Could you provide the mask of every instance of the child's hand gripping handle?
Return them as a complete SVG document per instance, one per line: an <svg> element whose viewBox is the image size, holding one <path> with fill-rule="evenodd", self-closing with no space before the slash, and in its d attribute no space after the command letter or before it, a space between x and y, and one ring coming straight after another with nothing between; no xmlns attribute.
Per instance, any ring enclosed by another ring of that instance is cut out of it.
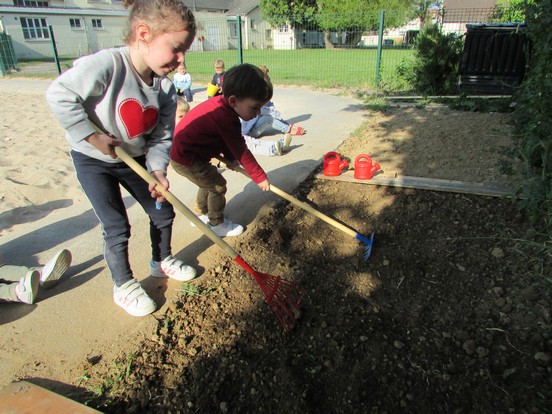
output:
<svg viewBox="0 0 552 414"><path fill-rule="evenodd" d="M135 172L149 184L154 184L156 192L157 191L188 219L192 222L209 238L229 255L233 260L239 255L233 248L217 235L200 219L190 210L175 196L168 190L163 187L160 182L151 175L131 156L120 146L115 147L115 152L120 159L124 162ZM100 128L90 121L89 121L96 130L102 132Z"/></svg>
<svg viewBox="0 0 552 414"><path fill-rule="evenodd" d="M271 191L288 201L300 207L324 221L329 224L337 228L353 237L356 237L357 232L332 218L318 211L305 202L301 201L280 189L272 184L270 184L270 191ZM235 167L235 171L239 172L247 177L249 177L246 171L243 167L238 166ZM227 161L223 156L217 157L219 160L226 163Z"/></svg>
<svg viewBox="0 0 552 414"><path fill-rule="evenodd" d="M185 217L195 224L197 228L198 228L216 244L226 252L233 259L238 256L237 252L221 238L214 233L211 229L175 196L168 190L163 187L160 182L151 175L119 145L115 150L115 151L119 158L123 161L133 170L148 183L156 185L155 190L157 191L178 210L185 215Z"/></svg>

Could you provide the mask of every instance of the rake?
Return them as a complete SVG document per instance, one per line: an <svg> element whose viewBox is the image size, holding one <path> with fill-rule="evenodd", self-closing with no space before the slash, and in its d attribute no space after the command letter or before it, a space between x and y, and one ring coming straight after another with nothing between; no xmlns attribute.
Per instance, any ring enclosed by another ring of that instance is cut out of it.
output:
<svg viewBox="0 0 552 414"><path fill-rule="evenodd" d="M264 294L266 302L276 315L285 332L288 333L292 330L301 314L300 306L304 292L302 286L279 277L256 271L228 244L190 210L175 196L169 191L164 189L160 183L151 175L121 147L117 145L115 149L116 155L147 182L156 185L155 190L158 192L188 219L241 267L252 275Z"/></svg>
<svg viewBox="0 0 552 414"><path fill-rule="evenodd" d="M364 260L366 260L370 257L374 238L374 232L368 237L364 236L358 232L351 228L326 215L304 202L299 200L270 183L270 190L281 197L303 209L324 221L332 226L353 237L365 245L364 256ZM250 177L245 170L240 166L233 168L247 177ZM216 157L221 161L228 165L229 161L222 157Z"/></svg>

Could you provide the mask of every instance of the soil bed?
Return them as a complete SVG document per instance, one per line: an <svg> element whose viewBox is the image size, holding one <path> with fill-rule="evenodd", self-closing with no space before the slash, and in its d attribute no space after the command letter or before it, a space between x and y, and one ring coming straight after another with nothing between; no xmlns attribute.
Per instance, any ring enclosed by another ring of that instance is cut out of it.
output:
<svg viewBox="0 0 552 414"><path fill-rule="evenodd" d="M111 387L110 398L96 398L88 391L76 397L103 411L114 413L259 413L285 413L448 412L461 413L546 412L552 394L550 289L539 253L538 236L509 199L375 186L310 178L294 195L365 235L376 233L370 260L364 261L362 244L297 207L282 202L263 212L256 226L239 239L234 247L255 269L299 283L305 290L303 313L296 328L286 337L251 276L222 254L208 271L176 299L152 336L131 354L122 354L115 364L93 357L85 368L88 390ZM506 180L500 172L501 148L509 143L508 115L463 112L394 109L383 114L375 112L372 120L337 150L349 159L367 152L387 170L406 175L477 182ZM417 128L419 117L431 117L433 129Z"/></svg>

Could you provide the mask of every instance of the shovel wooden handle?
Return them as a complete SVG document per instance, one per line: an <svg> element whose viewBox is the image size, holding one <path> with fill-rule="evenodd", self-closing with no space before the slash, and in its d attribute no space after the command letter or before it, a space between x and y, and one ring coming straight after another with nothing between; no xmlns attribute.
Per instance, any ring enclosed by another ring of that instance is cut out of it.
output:
<svg viewBox="0 0 552 414"><path fill-rule="evenodd" d="M351 236L357 238L358 233L354 230L348 227L315 209L308 204L299 200L275 186L271 182L270 186L270 190L281 197L294 204L300 207L324 221ZM235 170L243 174L248 177L249 176L243 167L239 166L232 168ZM227 164L231 163L222 157L216 157L221 161Z"/></svg>

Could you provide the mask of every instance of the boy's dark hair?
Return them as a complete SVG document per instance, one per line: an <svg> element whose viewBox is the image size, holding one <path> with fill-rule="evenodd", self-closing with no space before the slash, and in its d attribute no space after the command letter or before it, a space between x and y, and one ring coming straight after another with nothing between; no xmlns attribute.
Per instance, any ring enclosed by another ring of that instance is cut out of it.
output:
<svg viewBox="0 0 552 414"><path fill-rule="evenodd" d="M241 64L232 67L224 74L224 82L223 93L226 98L233 96L239 99L249 98L265 102L270 100L273 95L273 87L271 81L261 69L251 64Z"/></svg>

